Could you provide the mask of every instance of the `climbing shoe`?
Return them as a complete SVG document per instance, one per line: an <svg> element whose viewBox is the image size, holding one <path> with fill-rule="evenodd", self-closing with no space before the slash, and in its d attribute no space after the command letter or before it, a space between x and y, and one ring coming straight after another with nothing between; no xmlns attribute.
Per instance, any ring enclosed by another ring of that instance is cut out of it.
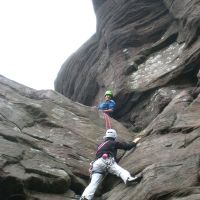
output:
<svg viewBox="0 0 200 200"><path fill-rule="evenodd" d="M133 177L128 177L127 181L126 182L127 185L130 185L132 183L139 183L141 180L143 176L141 175Z"/></svg>

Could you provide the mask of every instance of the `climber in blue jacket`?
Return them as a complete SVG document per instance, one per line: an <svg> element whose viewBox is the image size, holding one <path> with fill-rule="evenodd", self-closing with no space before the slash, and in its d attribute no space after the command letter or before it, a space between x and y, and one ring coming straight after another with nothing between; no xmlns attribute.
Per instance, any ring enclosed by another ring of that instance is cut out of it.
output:
<svg viewBox="0 0 200 200"><path fill-rule="evenodd" d="M113 98L113 94L111 90L109 90L105 92L105 101L101 103L97 106L97 109L102 111L110 116L112 116L112 114L115 108L116 104L114 100L111 98Z"/></svg>

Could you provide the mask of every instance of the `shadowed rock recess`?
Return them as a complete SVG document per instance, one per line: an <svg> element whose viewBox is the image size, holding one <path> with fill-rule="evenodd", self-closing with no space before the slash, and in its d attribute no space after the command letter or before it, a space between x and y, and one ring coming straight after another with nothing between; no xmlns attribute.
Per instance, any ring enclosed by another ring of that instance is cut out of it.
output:
<svg viewBox="0 0 200 200"><path fill-rule="evenodd" d="M55 81L55 87L56 91L46 90L37 91L15 82L0 75L0 200L60 200L79 199L80 195L89 181L88 167L90 162L94 159L96 146L102 138L105 131L103 115L94 107L102 98L106 89L113 90L117 108L111 121L112 127L118 131L119 140L133 140L137 135L142 137L140 144L134 151L120 152L120 165L129 170L132 174L143 173L143 178L139 184L131 186L125 186L119 178L108 176L96 193L95 199L100 200L200 200L200 79L200 37L200 0L93 0L94 9L97 20L97 31L84 45L68 58L61 68Z"/></svg>

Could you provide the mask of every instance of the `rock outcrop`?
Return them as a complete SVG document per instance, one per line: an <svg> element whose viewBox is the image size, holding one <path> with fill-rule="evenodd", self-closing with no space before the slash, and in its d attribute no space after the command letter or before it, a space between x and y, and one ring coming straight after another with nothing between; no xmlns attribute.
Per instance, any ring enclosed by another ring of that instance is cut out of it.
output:
<svg viewBox="0 0 200 200"><path fill-rule="evenodd" d="M98 113L94 107L89 107L72 101L57 92L49 90L45 91L38 91L19 84L0 76L0 171L0 194L1 200L51 200L78 199L81 193L87 184L89 179L88 169L89 163L94 157L96 145L102 138L105 131L102 113ZM199 176L200 172L200 122L199 118L200 108L200 95L193 97L191 88L174 92L170 101L154 119L148 125L145 129L138 133L130 132L118 122L111 118L112 127L118 131L121 140L132 140L136 135L142 137L140 144L134 151L130 151L126 153L120 152L121 159L119 164L129 170L132 174L143 173L143 178L139 184L127 187L120 179L112 176L107 176L97 193L95 199L108 200L124 199L145 200L196 200L200 198ZM158 102L159 94L152 99L152 105L156 106Z"/></svg>
<svg viewBox="0 0 200 200"><path fill-rule="evenodd" d="M106 89L112 89L115 95L115 99L117 103L117 109L115 113L115 118L124 123L127 127L131 128L135 131L141 131L155 118L171 100L177 94L182 90L195 86L197 81L196 75L199 69L200 56L199 33L200 28L199 9L199 0L177 0L172 1L168 0L154 1L144 0L93 0L94 9L96 14L97 22L97 29L95 34L63 64L55 81L55 90L73 100L86 105L96 105L102 97ZM155 97L158 102L156 106L153 102Z"/></svg>
<svg viewBox="0 0 200 200"><path fill-rule="evenodd" d="M92 0L97 19L97 32L63 64L55 81L55 88L57 92L51 90L39 91L27 87L0 76L0 200L55 200L78 199L89 180L88 168L90 161L94 159L96 145L101 140L105 130L102 113L97 112L96 108L91 106L96 105L108 88L113 90L117 104L117 108L111 123L118 132L120 140L131 140L136 136L141 136L142 140L134 151L120 152L120 165L128 170L133 174L142 173L144 177L139 184L127 187L120 179L112 176L107 176L96 194L95 199L106 200L200 200L200 192L200 82L199 78L200 58L199 32L200 28L200 22L199 18L200 4L198 0L160 0Z"/></svg>
<svg viewBox="0 0 200 200"><path fill-rule="evenodd" d="M95 151L97 144L102 138L105 132L104 123L102 114L97 112L95 108L87 107L78 103L73 102L62 95L54 91L37 91L0 76L0 194L1 200L24 199L55 199L71 199L76 197L76 195L80 195L87 183L89 176L88 169L89 163L95 158ZM112 120L112 126L119 130L121 140L132 140L132 137L123 126L114 120Z"/></svg>

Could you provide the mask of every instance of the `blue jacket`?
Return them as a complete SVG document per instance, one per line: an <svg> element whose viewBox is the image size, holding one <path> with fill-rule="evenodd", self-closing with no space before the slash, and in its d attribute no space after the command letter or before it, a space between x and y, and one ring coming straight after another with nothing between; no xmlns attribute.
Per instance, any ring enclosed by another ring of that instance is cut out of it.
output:
<svg viewBox="0 0 200 200"><path fill-rule="evenodd" d="M116 104L114 100L110 100L106 101L102 103L101 103L97 106L98 110L105 110L112 109L114 112L115 106Z"/></svg>

